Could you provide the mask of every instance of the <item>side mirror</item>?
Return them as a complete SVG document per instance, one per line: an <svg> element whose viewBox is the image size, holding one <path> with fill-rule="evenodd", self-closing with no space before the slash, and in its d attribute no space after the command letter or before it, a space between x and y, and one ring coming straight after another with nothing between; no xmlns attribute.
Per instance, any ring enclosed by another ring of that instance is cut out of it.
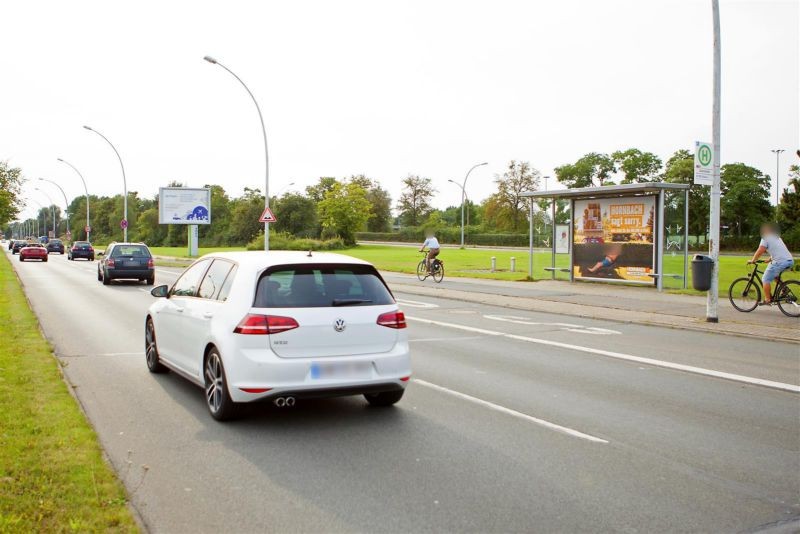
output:
<svg viewBox="0 0 800 534"><path fill-rule="evenodd" d="M96 253L98 254L96 255L100 256L104 256L104 251L100 251Z"/></svg>
<svg viewBox="0 0 800 534"><path fill-rule="evenodd" d="M169 287L166 285L160 285L153 288L150 293L154 297L163 298L168 297L169 293Z"/></svg>

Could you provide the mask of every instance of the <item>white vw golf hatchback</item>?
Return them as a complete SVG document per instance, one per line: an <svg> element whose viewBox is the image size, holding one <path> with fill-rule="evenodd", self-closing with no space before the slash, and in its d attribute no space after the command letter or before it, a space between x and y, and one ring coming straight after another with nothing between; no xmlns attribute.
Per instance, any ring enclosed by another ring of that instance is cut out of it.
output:
<svg viewBox="0 0 800 534"><path fill-rule="evenodd" d="M235 415L238 403L269 399L279 406L292 406L298 398L363 394L371 405L389 406L400 400L411 373L405 318L376 268L363 261L339 254L273 251L221 253L204 256L185 270L171 288L165 285L154 288L151 295L160 297L148 310L145 323L146 363L152 373L172 370L204 388L207 406L213 417L221 421Z"/></svg>

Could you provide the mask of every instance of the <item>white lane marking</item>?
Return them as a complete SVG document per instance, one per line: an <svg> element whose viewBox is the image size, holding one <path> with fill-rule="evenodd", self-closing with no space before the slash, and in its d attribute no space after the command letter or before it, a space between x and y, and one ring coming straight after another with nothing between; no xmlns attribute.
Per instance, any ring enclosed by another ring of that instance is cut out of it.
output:
<svg viewBox="0 0 800 534"><path fill-rule="evenodd" d="M178 276L182 273L181 272L165 271L167 270L159 269L155 269L155 272L163 274L168 274L168 275L177 277Z"/></svg>
<svg viewBox="0 0 800 534"><path fill-rule="evenodd" d="M406 316L407 320L484 334L505 337L511 339L593 354L664 368L723 379L780 390L796 393L800 393L800 385L785 383L719 371L632 355L543 339L517 335L451 323Z"/></svg>
<svg viewBox="0 0 800 534"><path fill-rule="evenodd" d="M508 322L516 324L539 326L555 326L562 330L577 333L596 335L622 335L620 331L597 327L589 327L576 324L556 322L539 322L531 321L523 317L508 315L483 315L484 318L492 320Z"/></svg>
<svg viewBox="0 0 800 534"><path fill-rule="evenodd" d="M597 443L609 443L608 441L579 431L538 418L529 415L485 400L419 379L412 380L418 384L459 398L511 416L516 417L543 427L581 439Z"/></svg>
<svg viewBox="0 0 800 534"><path fill-rule="evenodd" d="M406 299L397 298L396 301L401 304L405 306L417 308L436 308L440 307L436 304Z"/></svg>
<svg viewBox="0 0 800 534"><path fill-rule="evenodd" d="M465 337L447 337L427 338L413 339L409 339L409 342L428 342L451 341L463 341L470 340L481 339L485 336L469 336Z"/></svg>

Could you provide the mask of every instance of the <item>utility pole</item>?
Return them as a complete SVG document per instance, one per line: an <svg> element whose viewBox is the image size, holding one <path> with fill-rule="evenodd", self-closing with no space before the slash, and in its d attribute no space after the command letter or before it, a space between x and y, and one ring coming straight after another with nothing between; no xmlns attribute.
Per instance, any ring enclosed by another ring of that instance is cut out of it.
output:
<svg viewBox="0 0 800 534"><path fill-rule="evenodd" d="M707 322L718 323L719 257L720 219L720 199L721 195L720 176L720 138L721 72L721 46L719 0L712 0L713 40L713 101L712 124L713 166L713 181L710 198L710 225L709 254L713 262L711 285L707 295Z"/></svg>
<svg viewBox="0 0 800 534"><path fill-rule="evenodd" d="M780 154L786 150L782 149L773 149L770 151L776 154L776 171L775 175L776 189L776 209L780 202L779 174L780 172Z"/></svg>

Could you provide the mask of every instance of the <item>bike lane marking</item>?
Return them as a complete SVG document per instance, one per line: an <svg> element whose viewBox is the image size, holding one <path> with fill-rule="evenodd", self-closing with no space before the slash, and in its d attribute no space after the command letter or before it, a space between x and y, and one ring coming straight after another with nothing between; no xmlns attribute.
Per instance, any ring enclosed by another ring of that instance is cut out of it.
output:
<svg viewBox="0 0 800 534"><path fill-rule="evenodd" d="M598 327L590 327L571 323L553 322L541 322L531 321L523 317L508 315L483 315L484 318L492 320L524 325L539 326L556 326L563 330L578 333L597 335L622 335L621 331Z"/></svg>
<svg viewBox="0 0 800 534"><path fill-rule="evenodd" d="M599 349L544 339L513 334L452 323L414 317L406 316L407 320L466 331L480 333L486 335L503 337L520 341L555 347L609 357L615 359L627 361L706 376L795 393L800 393L800 385L796 385L708 369L682 364Z"/></svg>

